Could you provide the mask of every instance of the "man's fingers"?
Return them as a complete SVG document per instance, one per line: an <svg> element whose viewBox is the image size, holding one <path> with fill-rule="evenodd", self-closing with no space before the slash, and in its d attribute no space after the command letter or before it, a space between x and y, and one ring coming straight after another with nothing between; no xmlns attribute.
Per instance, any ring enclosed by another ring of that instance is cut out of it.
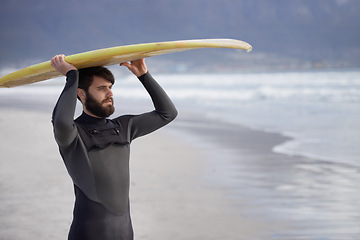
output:
<svg viewBox="0 0 360 240"><path fill-rule="evenodd" d="M121 63L120 66L124 66L128 68L130 67L130 64L127 62L123 62L125 63Z"/></svg>
<svg viewBox="0 0 360 240"><path fill-rule="evenodd" d="M59 64L63 61L64 61L65 56L64 54L60 54L55 56L51 59L51 64L52 66L56 65L55 66Z"/></svg>
<svg viewBox="0 0 360 240"><path fill-rule="evenodd" d="M60 54L55 56L51 59L51 65L59 72L64 75L66 75L67 72L71 70L76 70L76 67L75 67L67 62L65 60L65 56L64 54Z"/></svg>

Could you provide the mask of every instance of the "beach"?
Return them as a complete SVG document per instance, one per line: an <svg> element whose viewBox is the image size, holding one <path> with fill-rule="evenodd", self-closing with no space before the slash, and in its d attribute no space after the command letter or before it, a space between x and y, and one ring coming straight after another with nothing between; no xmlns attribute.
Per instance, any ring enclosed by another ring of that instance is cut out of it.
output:
<svg viewBox="0 0 360 240"><path fill-rule="evenodd" d="M131 164L131 192L130 196L133 222L136 239L298 239L295 234L292 238L290 232L304 231L304 227L290 216L274 218L268 211L270 206L281 215L281 207L278 202L286 205L287 198L282 199L278 196L267 195L267 190L278 191L290 191L294 188L310 192L305 186L295 184L306 171L311 176L311 169L296 169L293 165L316 166L310 160L283 156L271 152L272 146L287 139L281 135L258 132L245 128L236 129L229 126L216 124L211 121L194 121L189 125L190 119L180 119L179 123L175 123L145 137L135 140L132 145ZM0 202L1 239L65 239L71 222L74 197L72 184L64 166L52 135L51 114L42 112L13 109L1 109L1 125L3 136L1 140L1 195ZM248 181L242 184L246 189L236 188L230 181ZM259 186L266 189L260 194L253 192ZM201 142L201 146L185 140L190 138L197 142ZM213 161L223 161L220 170ZM244 160L239 165L239 158ZM198 137L190 136L195 133Z"/></svg>
<svg viewBox="0 0 360 240"><path fill-rule="evenodd" d="M249 239L258 239L280 226L254 217L242 216L242 211L238 206L239 202L230 198L227 190L213 184L206 177L209 171L213 171L207 162L208 154L203 149L199 149L178 138L170 131L164 129L150 135L134 141L132 148L131 165L131 207L136 239L237 239L241 237ZM1 146L1 212L1 239L65 239L71 222L74 197L72 184L60 157L57 147L52 135L51 114L37 111L31 111L15 109L1 109L1 127L2 131Z"/></svg>
<svg viewBox="0 0 360 240"><path fill-rule="evenodd" d="M307 156L294 151L287 154L276 149L295 140L292 135L277 131L269 131L243 124L225 108L236 110L230 102L221 102L212 95L206 94L201 99L201 105L189 96L191 101L184 100L174 90L171 86L164 87L174 99L179 112L178 118L167 126L153 133L135 140L131 147L130 171L131 175L130 200L135 239L141 240L196 239L254 240L273 239L291 240L295 239L332 240L358 239L360 232L360 192L358 186L360 179L360 168L355 164L348 164L345 157L343 162ZM0 147L0 240L37 239L66 239L71 222L74 199L73 186L62 160L52 133L51 112L63 85L45 85L21 87L8 91L4 90L0 96L0 126L1 130ZM121 87L126 90L115 101L117 109L115 115L127 113L140 113L152 109L150 100L139 95L134 98L137 90L124 82ZM236 104L244 111L233 111L246 117L248 103L237 99ZM267 108L253 99L250 105L259 112ZM307 130L305 125L301 128L288 125L301 132ZM354 127L352 132L355 137L358 129ZM273 115L263 121L270 123ZM77 109L78 116L82 109Z"/></svg>

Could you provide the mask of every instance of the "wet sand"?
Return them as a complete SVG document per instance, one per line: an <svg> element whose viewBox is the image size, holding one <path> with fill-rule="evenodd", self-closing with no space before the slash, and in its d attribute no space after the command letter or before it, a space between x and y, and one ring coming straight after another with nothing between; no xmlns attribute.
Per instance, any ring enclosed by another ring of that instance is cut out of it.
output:
<svg viewBox="0 0 360 240"><path fill-rule="evenodd" d="M235 239L234 234L248 238L257 239L252 236L262 236L272 228L267 222L255 217L241 216L242 212L241 207L234 205L232 200L228 196L228 191L211 183L207 178L207 172L212 170L207 161L208 155L202 149L187 143L176 135L169 127L133 142L131 161L131 203L132 215L136 239ZM72 185L62 161L52 134L51 122L51 114L34 111L7 109L1 109L0 125L2 134L0 149L2 156L0 162L0 189L1 193L0 202L0 239L66 239L68 229L71 222L74 197Z"/></svg>

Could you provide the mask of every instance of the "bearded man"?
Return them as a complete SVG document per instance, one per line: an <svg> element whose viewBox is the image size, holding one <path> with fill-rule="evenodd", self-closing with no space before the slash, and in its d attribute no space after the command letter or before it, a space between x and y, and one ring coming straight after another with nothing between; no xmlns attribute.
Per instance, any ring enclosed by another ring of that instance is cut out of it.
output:
<svg viewBox="0 0 360 240"><path fill-rule="evenodd" d="M124 115L111 119L107 118L114 113L114 104L112 88L115 81L113 74L107 69L103 67L97 67L78 69L65 61L65 55L57 55L51 59L52 66L59 72L67 77L65 86L54 109L52 119L55 138L66 167L74 183L75 199L73 218L68 237L69 240L133 240L133 230L130 216L129 197L129 167L130 143L138 137L151 133L172 121L177 115L177 111L174 105L165 92L153 78L148 71L144 59L120 64L127 67L141 82L151 97L155 110L137 115ZM74 116L77 98L82 102L84 112L74 121Z"/></svg>

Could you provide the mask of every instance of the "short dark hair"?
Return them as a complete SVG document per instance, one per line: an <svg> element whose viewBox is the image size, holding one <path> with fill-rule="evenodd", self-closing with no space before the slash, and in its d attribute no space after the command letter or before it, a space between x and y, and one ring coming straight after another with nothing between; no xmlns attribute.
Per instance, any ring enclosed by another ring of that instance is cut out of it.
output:
<svg viewBox="0 0 360 240"><path fill-rule="evenodd" d="M80 88L86 91L87 92L93 80L93 76L95 76L103 78L108 81L114 84L115 80L115 79L111 71L104 67L100 66L98 67L91 67L87 68L79 69L79 81L78 88Z"/></svg>

